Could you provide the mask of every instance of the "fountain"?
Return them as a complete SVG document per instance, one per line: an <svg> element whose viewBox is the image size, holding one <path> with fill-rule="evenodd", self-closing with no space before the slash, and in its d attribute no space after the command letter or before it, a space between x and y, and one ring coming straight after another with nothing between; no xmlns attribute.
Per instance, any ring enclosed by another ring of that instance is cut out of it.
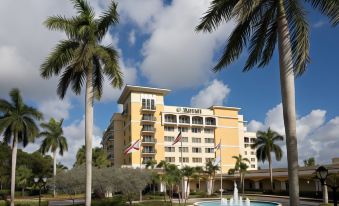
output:
<svg viewBox="0 0 339 206"><path fill-rule="evenodd" d="M221 205L224 206L241 206L245 205L246 206L250 206L250 201L247 197L245 201L243 200L242 196L239 196L238 194L238 190L236 182L234 182L234 186L233 197L230 198L229 203L228 205L228 200L224 198L221 199Z"/></svg>
<svg viewBox="0 0 339 206"><path fill-rule="evenodd" d="M234 182L234 186L233 195L229 200L226 198L222 198L221 200L217 201L210 201L197 203L194 205L199 206L280 206L282 205L278 203L266 202L261 202L255 201L251 202L249 198L244 199L242 196L239 196L236 182Z"/></svg>

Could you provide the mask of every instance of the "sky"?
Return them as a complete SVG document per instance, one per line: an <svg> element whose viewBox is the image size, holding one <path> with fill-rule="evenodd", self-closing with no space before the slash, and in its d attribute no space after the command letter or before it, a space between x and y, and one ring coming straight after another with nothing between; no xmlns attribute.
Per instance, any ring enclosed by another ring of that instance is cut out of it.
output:
<svg viewBox="0 0 339 206"><path fill-rule="evenodd" d="M240 107L246 121L249 131L265 130L269 127L284 135L279 77L278 57L276 51L270 64L262 69L257 69L244 73L242 69L247 56L246 50L229 68L214 74L211 69L220 56L229 35L234 27L233 22L223 24L214 33L196 33L194 29L203 13L207 10L210 0L173 0L169 1L155 0L118 0L118 9L120 20L119 24L111 28L102 43L106 45L111 44L119 51L120 56L119 63L124 75L125 84L167 88L172 90L165 99L165 104L206 108L212 105L220 105ZM64 39L65 35L59 32L49 30L42 25L47 16L60 14L69 17L76 14L69 0L2 0L0 8L0 98L8 98L9 91L15 87L21 90L26 102L43 112L46 122L51 116L58 119L64 118L64 132L69 144L69 151L62 157L58 156L58 160L70 167L74 163L76 151L84 144L84 95L76 96L70 91L63 101L56 94L57 76L47 81L39 77L39 67L59 40ZM305 158L315 157L317 162L323 164L330 163L332 157L339 157L339 70L338 65L339 37L339 28L332 28L327 18L307 6L310 29L310 44L311 61L305 74L296 80L297 127L300 165ZM120 112L120 107L116 103L121 91L113 88L105 81L103 97L100 102L94 102L94 145L99 147L102 134L114 112ZM98 16L107 6L108 0L90 0ZM37 139L34 143L23 149L31 153L37 149L41 140ZM286 166L286 149L283 141L284 156L281 162L273 164L277 167Z"/></svg>

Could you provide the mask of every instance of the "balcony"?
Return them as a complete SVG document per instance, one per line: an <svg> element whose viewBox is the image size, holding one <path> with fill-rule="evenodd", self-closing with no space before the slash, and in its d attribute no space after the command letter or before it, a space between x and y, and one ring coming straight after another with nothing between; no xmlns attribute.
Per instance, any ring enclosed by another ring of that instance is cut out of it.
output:
<svg viewBox="0 0 339 206"><path fill-rule="evenodd" d="M148 127L145 127L141 129L141 132L144 133L155 133L156 129L151 127L152 128Z"/></svg>
<svg viewBox="0 0 339 206"><path fill-rule="evenodd" d="M152 116L143 116L141 120L143 122L148 122L155 123L156 121L156 117Z"/></svg>
<svg viewBox="0 0 339 206"><path fill-rule="evenodd" d="M147 111L151 112L155 112L156 111L156 107L154 106L146 105L142 105L141 111L146 111L147 113Z"/></svg>
<svg viewBox="0 0 339 206"><path fill-rule="evenodd" d="M144 138L143 140L142 138L142 143L145 144L155 144L157 142L156 139L152 138Z"/></svg>
<svg viewBox="0 0 339 206"><path fill-rule="evenodd" d="M155 155L156 154L156 150L154 149L143 149L142 152L142 154L149 155Z"/></svg>

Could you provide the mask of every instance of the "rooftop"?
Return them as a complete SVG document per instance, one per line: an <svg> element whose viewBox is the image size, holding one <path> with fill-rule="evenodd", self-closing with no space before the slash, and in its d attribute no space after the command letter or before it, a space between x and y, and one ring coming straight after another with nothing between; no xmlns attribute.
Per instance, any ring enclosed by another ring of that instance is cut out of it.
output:
<svg viewBox="0 0 339 206"><path fill-rule="evenodd" d="M144 87L142 86L126 85L123 90L118 100L119 105L120 104L123 104L128 96L131 92L140 92L156 94L166 95L172 90L160 88Z"/></svg>

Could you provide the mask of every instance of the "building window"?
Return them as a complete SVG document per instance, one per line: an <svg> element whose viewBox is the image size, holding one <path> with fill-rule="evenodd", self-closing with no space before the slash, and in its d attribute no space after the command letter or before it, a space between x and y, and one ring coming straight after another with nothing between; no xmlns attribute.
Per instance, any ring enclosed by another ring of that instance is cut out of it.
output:
<svg viewBox="0 0 339 206"><path fill-rule="evenodd" d="M175 157L165 157L165 161L171 163L175 162Z"/></svg>
<svg viewBox="0 0 339 206"><path fill-rule="evenodd" d="M255 164L254 166L252 163L251 168L255 168Z"/></svg>
<svg viewBox="0 0 339 206"><path fill-rule="evenodd" d="M249 138L247 137L245 137L244 140L245 143L249 143Z"/></svg>
<svg viewBox="0 0 339 206"><path fill-rule="evenodd" d="M192 158L193 163L202 163L202 158Z"/></svg>
<svg viewBox="0 0 339 206"><path fill-rule="evenodd" d="M179 117L179 123L188 124L190 124L190 117L188 116L182 115L180 116Z"/></svg>
<svg viewBox="0 0 339 206"><path fill-rule="evenodd" d="M201 153L201 148L196 147L192 147L192 153Z"/></svg>
<svg viewBox="0 0 339 206"><path fill-rule="evenodd" d="M155 116L154 118L153 114L143 114L142 119L142 120L155 121Z"/></svg>
<svg viewBox="0 0 339 206"><path fill-rule="evenodd" d="M194 127L191 129L192 133L201 133L201 128L196 128Z"/></svg>
<svg viewBox="0 0 339 206"><path fill-rule="evenodd" d="M174 136L165 136L164 139L165 142L173 142L174 140Z"/></svg>
<svg viewBox="0 0 339 206"><path fill-rule="evenodd" d="M246 154L244 155L247 155L247 151L243 152Z"/></svg>
<svg viewBox="0 0 339 206"><path fill-rule="evenodd" d="M246 145L243 147L247 148L251 145L247 144L244 144Z"/></svg>
<svg viewBox="0 0 339 206"><path fill-rule="evenodd" d="M188 163L189 162L189 158L187 157L182 157L184 158L179 157L179 162ZM183 158L183 162L182 160Z"/></svg>
<svg viewBox="0 0 339 206"><path fill-rule="evenodd" d="M181 152L185 153L188 153L188 147L179 147L179 152L183 151Z"/></svg>
<svg viewBox="0 0 339 206"><path fill-rule="evenodd" d="M205 158L206 163L211 162L215 161L214 160L214 158Z"/></svg>
<svg viewBox="0 0 339 206"><path fill-rule="evenodd" d="M215 118L214 118L209 117L205 119L205 124L208 125L216 125L216 121Z"/></svg>
<svg viewBox="0 0 339 206"><path fill-rule="evenodd" d="M143 152L146 153L155 153L155 150L153 146L144 146L143 148Z"/></svg>
<svg viewBox="0 0 339 206"><path fill-rule="evenodd" d="M143 131L154 131L154 129L153 125L143 125L142 130Z"/></svg>
<svg viewBox="0 0 339 206"><path fill-rule="evenodd" d="M165 125L164 130L170 132L174 132L174 127L166 126Z"/></svg>
<svg viewBox="0 0 339 206"><path fill-rule="evenodd" d="M205 138L205 143L214 143L214 138Z"/></svg>
<svg viewBox="0 0 339 206"><path fill-rule="evenodd" d="M204 131L204 133L208 133L209 134L214 133L214 129L210 128L205 128Z"/></svg>
<svg viewBox="0 0 339 206"><path fill-rule="evenodd" d="M205 153L214 153L214 148L205 148Z"/></svg>
<svg viewBox="0 0 339 206"><path fill-rule="evenodd" d="M147 109L154 110L155 108L155 103L154 99L142 99L142 107L143 109Z"/></svg>
<svg viewBox="0 0 339 206"><path fill-rule="evenodd" d="M174 123L176 123L177 122L176 117L175 115L167 114L165 114L165 122Z"/></svg>
<svg viewBox="0 0 339 206"><path fill-rule="evenodd" d="M153 160L153 157L144 157L143 160L143 164L145 164L149 161Z"/></svg>
<svg viewBox="0 0 339 206"><path fill-rule="evenodd" d="M188 128L186 127L178 127L178 131L180 132L181 131L183 133L187 133L188 132Z"/></svg>
<svg viewBox="0 0 339 206"><path fill-rule="evenodd" d="M201 143L201 138L192 137L192 142L195 143Z"/></svg>
<svg viewBox="0 0 339 206"><path fill-rule="evenodd" d="M251 138L250 141L251 143L255 143L256 139L255 138Z"/></svg>
<svg viewBox="0 0 339 206"><path fill-rule="evenodd" d="M251 158L251 162L255 162L255 158Z"/></svg>
<svg viewBox="0 0 339 206"><path fill-rule="evenodd" d="M203 123L203 118L201 117L196 116L192 117L192 124L198 124L202 125Z"/></svg>
<svg viewBox="0 0 339 206"><path fill-rule="evenodd" d="M165 147L165 152L175 152L175 147Z"/></svg>
<svg viewBox="0 0 339 206"><path fill-rule="evenodd" d="M188 137L182 137L181 141L184 142L188 142Z"/></svg>

